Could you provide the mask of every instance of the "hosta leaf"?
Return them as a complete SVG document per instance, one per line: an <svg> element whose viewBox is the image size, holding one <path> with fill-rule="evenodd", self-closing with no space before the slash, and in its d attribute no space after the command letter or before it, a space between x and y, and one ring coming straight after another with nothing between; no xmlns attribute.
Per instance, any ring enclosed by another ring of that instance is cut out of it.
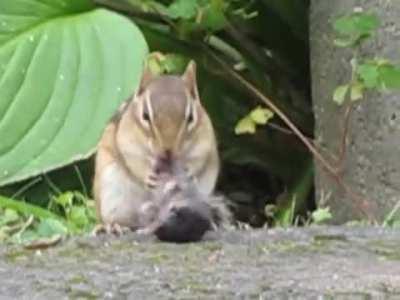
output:
<svg viewBox="0 0 400 300"><path fill-rule="evenodd" d="M141 33L128 19L106 10L100 9L93 10L90 0L0 0L0 185L17 181L70 163L88 156L93 152L106 122L121 102L131 94L138 83L147 46Z"/></svg>

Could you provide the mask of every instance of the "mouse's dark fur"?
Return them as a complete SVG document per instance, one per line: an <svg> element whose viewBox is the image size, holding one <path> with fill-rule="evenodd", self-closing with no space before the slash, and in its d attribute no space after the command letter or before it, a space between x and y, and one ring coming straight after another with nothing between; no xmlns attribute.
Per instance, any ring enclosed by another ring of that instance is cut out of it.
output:
<svg viewBox="0 0 400 300"><path fill-rule="evenodd" d="M143 232L150 233L154 233L160 240L180 243L187 242L199 241L207 231L214 229L226 222L230 220L230 213L223 202L222 197L204 195L198 189L196 185L195 179L190 177L182 166L178 164L174 164L168 171L160 173L159 184L156 190L150 192L148 201L143 208Z"/></svg>

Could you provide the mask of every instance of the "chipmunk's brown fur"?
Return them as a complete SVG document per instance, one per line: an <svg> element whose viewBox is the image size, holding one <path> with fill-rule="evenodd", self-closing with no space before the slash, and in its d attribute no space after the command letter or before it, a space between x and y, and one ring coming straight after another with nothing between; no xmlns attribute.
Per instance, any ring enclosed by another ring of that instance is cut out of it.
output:
<svg viewBox="0 0 400 300"><path fill-rule="evenodd" d="M157 187L159 177L155 169L156 161L167 158L182 163L190 176L194 178L200 192L208 196L213 192L219 170L219 161L214 131L210 120L200 101L197 89L195 63L191 62L182 76L175 76L167 75L154 77L146 70L138 89L131 101L125 103L118 113L107 126L99 143L97 152L94 185L94 194L96 202L98 217L104 225L116 225L133 228L140 227L141 207L147 196L148 191Z"/></svg>

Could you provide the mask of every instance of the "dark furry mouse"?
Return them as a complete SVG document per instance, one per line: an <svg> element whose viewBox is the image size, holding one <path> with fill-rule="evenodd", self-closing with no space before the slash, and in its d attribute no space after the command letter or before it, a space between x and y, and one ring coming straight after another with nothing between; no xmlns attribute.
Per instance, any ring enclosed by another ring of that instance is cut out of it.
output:
<svg viewBox="0 0 400 300"><path fill-rule="evenodd" d="M149 234L155 234L160 240L179 243L199 241L207 231L214 229L230 220L230 213L223 202L221 197L203 195L197 187L194 178L190 177L182 166L177 163L170 167L170 172L163 172L160 177L159 187L149 193L148 201L143 205L142 209L143 227L138 232Z"/></svg>

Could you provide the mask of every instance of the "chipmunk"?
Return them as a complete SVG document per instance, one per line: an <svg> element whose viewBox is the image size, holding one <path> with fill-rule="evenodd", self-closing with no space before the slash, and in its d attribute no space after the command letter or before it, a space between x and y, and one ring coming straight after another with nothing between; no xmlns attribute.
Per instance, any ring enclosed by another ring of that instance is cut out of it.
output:
<svg viewBox="0 0 400 300"><path fill-rule="evenodd" d="M138 232L142 234L155 234L160 240L179 243L199 241L207 231L216 229L221 226L227 225L231 220L231 214L224 202L222 197L203 194L199 189L192 177L188 176L187 172L179 161L174 161L169 168L163 168L160 172L160 183L156 189L151 191L142 206L140 215L141 227Z"/></svg>
<svg viewBox="0 0 400 300"><path fill-rule="evenodd" d="M193 177L201 193L208 195L213 192L219 171L219 160L216 139L213 127L209 117L200 101L197 85L195 63L191 60L182 76L168 75L154 76L147 68L144 72L139 87L130 101L125 102L105 129L98 146L95 164L94 193L98 217L103 225L109 229L122 227L137 228L140 222L140 208L149 190L154 189L157 185L159 175L155 167L160 159L168 158L174 161L181 161L189 175Z"/></svg>

